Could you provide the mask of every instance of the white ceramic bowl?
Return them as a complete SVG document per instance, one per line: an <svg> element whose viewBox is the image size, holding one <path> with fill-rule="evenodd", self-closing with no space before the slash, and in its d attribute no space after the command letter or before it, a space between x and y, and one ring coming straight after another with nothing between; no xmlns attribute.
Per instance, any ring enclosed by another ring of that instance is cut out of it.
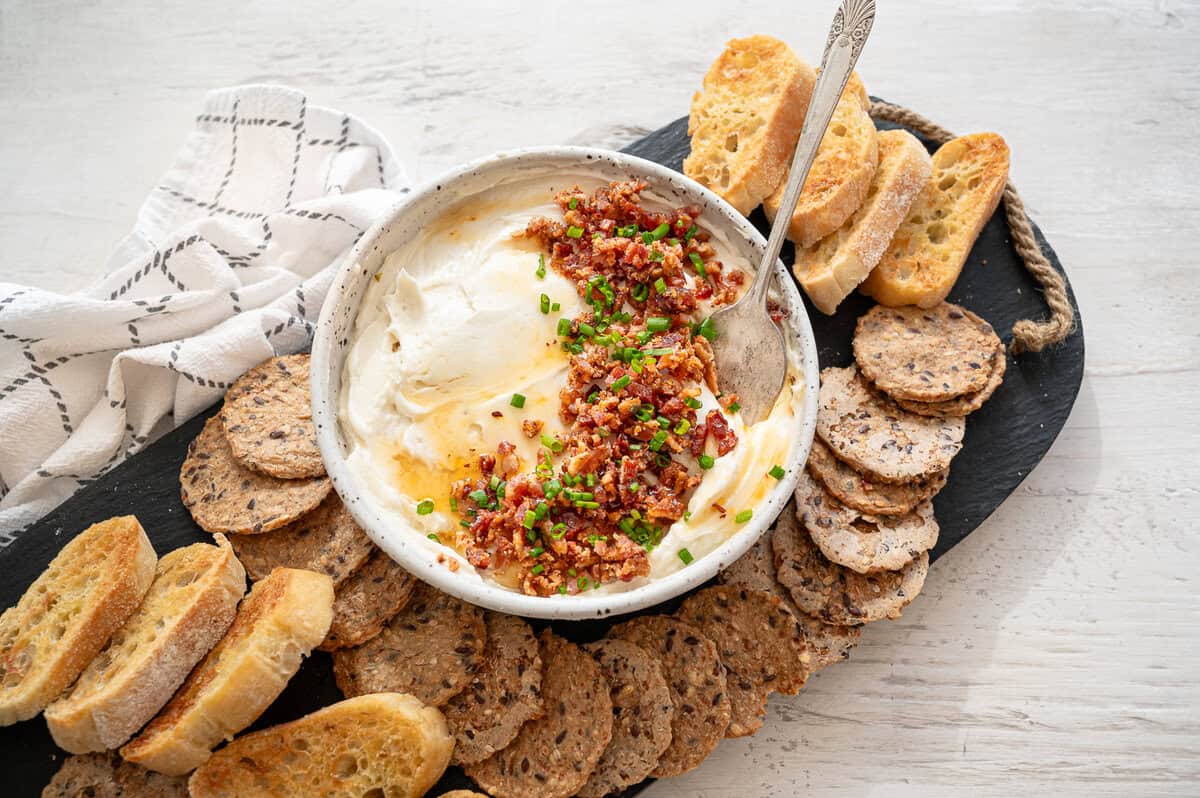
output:
<svg viewBox="0 0 1200 798"><path fill-rule="evenodd" d="M347 448L337 418L344 360L364 292L385 258L450 206L503 180L582 171L603 180L645 178L651 191L677 205L701 205L705 227L722 230L750 264L758 264L766 241L744 217L708 189L672 170L640 158L606 150L556 146L502 153L468 164L413 192L364 234L334 280L320 317L312 350L311 374L313 411L320 449L334 486L357 521L383 550L417 577L445 591L480 606L521 616L556 619L582 619L627 613L663 602L703 583L747 551L770 526L792 494L807 457L815 427L819 373L816 347L808 318L796 286L782 263L776 264L776 294L788 313L790 345L798 347L806 384L802 412L794 417L785 475L755 509L752 520L741 527L719 547L682 569L626 591L547 597L524 595L481 579L466 567L452 573L430 547L412 542L420 533L386 517L346 463Z"/></svg>

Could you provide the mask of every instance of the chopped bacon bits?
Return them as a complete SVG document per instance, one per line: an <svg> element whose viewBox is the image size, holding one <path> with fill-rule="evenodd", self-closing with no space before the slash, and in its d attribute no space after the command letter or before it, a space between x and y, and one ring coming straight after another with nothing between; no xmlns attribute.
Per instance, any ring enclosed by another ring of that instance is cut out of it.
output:
<svg viewBox="0 0 1200 798"><path fill-rule="evenodd" d="M549 266L573 282L590 311L559 323L560 344L570 357L566 385L561 389L559 414L567 432L559 438L547 437L542 421L524 420L520 428L529 439L541 436L544 447L532 472L521 473L514 446L506 441L480 460L480 478L458 481L451 490L465 529L458 539L465 557L474 567L514 573L522 591L531 594L577 593L615 580L627 581L650 573L649 554L674 522L684 517L689 499L702 477L691 469L711 438L719 457L733 450L738 439L719 409L698 418L700 386L718 390L713 352L697 323L702 301L713 307L737 301L746 277L741 271L725 269L697 220L702 209L690 206L659 213L641 205L642 181L614 182L589 196L576 187L555 197L564 219L534 218L523 233L549 253Z"/></svg>

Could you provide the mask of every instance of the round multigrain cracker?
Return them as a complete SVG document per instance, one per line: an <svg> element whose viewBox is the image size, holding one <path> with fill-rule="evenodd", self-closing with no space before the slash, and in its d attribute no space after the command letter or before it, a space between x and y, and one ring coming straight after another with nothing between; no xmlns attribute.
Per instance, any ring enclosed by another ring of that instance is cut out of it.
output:
<svg viewBox="0 0 1200 798"><path fill-rule="evenodd" d="M324 501L313 511L294 522L274 531L255 535L230 535L229 540L251 580L263 579L276 567L287 567L314 571L328 575L337 586L363 565L374 549L374 545L355 521L336 492L331 491Z"/></svg>
<svg viewBox="0 0 1200 798"><path fill-rule="evenodd" d="M807 659L803 630L799 628L793 615L778 597L768 592L739 585L718 585L705 588L689 595L675 615L699 629L716 644L720 658L725 667L746 678L764 684L772 691L793 695L799 692L808 676Z"/></svg>
<svg viewBox="0 0 1200 798"><path fill-rule="evenodd" d="M791 592L794 600L802 610L830 624L853 626L887 618L899 618L902 609L918 595L928 572L928 553L922 553L901 571L862 575L827 560L797 521L786 523L781 519L771 537L779 581Z"/></svg>
<svg viewBox="0 0 1200 798"><path fill-rule="evenodd" d="M385 624L408 604L418 581L381 550L375 549L368 560L335 589L334 616L329 632L318 648L329 651L361 645L379 635Z"/></svg>
<svg viewBox="0 0 1200 798"><path fill-rule="evenodd" d="M803 612L793 600L790 594L777 580L769 533L760 538L750 550L721 573L719 578L723 584L742 585L768 592L779 597L803 629L810 676L820 669L847 659L861 636L861 628L828 624ZM794 519L793 508L790 503L780 516ZM731 701L734 704L734 688L730 687Z"/></svg>
<svg viewBox="0 0 1200 798"><path fill-rule="evenodd" d="M835 455L858 470L867 473L874 481L898 483L929 478L948 469L951 460L961 448L965 426L963 418L929 418L906 412L885 397L875 393L854 366L840 369L830 368L822 370L817 423L817 433Z"/></svg>
<svg viewBox="0 0 1200 798"><path fill-rule="evenodd" d="M939 530L930 501L922 502L912 512L897 516L878 516L868 515L842 504L825 490L823 486L806 471L802 475L795 494L797 512L812 540L829 560L861 574L883 571L897 571L936 544Z"/></svg>
<svg viewBox="0 0 1200 798"><path fill-rule="evenodd" d="M638 617L612 627L606 636L628 641L645 649L659 660L669 688L674 710L672 721L672 741L650 775L660 778L675 776L695 768L715 749L728 727L731 715L724 667L719 658L716 645L694 626L671 617L657 615Z"/></svg>
<svg viewBox="0 0 1200 798"><path fill-rule="evenodd" d="M233 456L246 468L278 478L293 479L321 476L326 473L318 447L311 412L309 385L309 354L298 354L273 358L253 368L240 377L227 392L221 414Z"/></svg>
<svg viewBox="0 0 1200 798"><path fill-rule="evenodd" d="M456 741L451 764L459 765L481 761L510 744L526 721L540 714L542 707L541 694L542 666L537 639L529 625L519 617L488 611L485 616L487 636L482 662L467 688L452 698L443 709L448 726Z"/></svg>
<svg viewBox="0 0 1200 798"><path fill-rule="evenodd" d="M486 633L482 610L420 582L406 607L388 622L378 636L355 648L341 649L334 653L334 675L339 688L347 698L370 693L391 692L410 693L429 706L440 707L466 687L482 659Z"/></svg>
<svg viewBox="0 0 1200 798"><path fill-rule="evenodd" d="M542 634L539 647L543 666L542 694L545 713L526 723L509 746L481 762L464 766L464 772L490 794L510 798L564 798L575 794L587 781L612 737L613 713L608 684L599 665L578 646L554 635L547 629Z"/></svg>
<svg viewBox="0 0 1200 798"><path fill-rule="evenodd" d="M944 487L947 477L947 472L938 473L927 479L903 483L877 482L837 458L818 437L814 437L806 468L822 485L827 491L842 503L864 513L878 515L901 515L909 512L922 502L929 499Z"/></svg>
<svg viewBox="0 0 1200 798"><path fill-rule="evenodd" d="M200 434L190 445L180 473L182 501L198 525L209 532L256 534L279 529L312 511L329 495L332 486L328 478L285 480L259 474L244 468L234 459L222 429L221 418L217 415L209 419Z"/></svg>
<svg viewBox="0 0 1200 798"><path fill-rule="evenodd" d="M613 736L587 783L576 794L582 798L599 798L622 790L647 778L672 739L671 725L674 709L667 684L658 660L645 650L627 641L615 639L602 639L583 647L599 664L609 684L613 710Z"/></svg>
<svg viewBox="0 0 1200 798"><path fill-rule="evenodd" d="M988 380L983 389L948 400L935 402L920 402L898 399L896 403L908 411L926 416L941 416L964 417L980 409L999 387L1003 381L1007 365L1007 354L1001 343L994 354Z"/></svg>
<svg viewBox="0 0 1200 798"><path fill-rule="evenodd" d="M944 302L934 308L924 309L913 306L894 308L877 305L858 319L853 345L855 359L865 376L892 398L928 402L945 400L982 390L988 381L990 360L1000 342L990 324L969 311L950 303Z"/></svg>

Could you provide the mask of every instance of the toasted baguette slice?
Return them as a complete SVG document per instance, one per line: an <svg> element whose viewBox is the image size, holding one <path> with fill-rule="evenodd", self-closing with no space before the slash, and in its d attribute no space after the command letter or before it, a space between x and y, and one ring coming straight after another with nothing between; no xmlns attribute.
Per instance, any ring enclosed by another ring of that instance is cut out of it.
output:
<svg viewBox="0 0 1200 798"><path fill-rule="evenodd" d="M55 699L77 678L114 632L135 612L152 583L157 557L138 520L132 516L122 516L93 525L68 542L17 603L0 615L0 727L33 717Z"/></svg>
<svg viewBox="0 0 1200 798"><path fill-rule="evenodd" d="M856 73L852 73L823 138L789 226L789 238L802 247L808 247L840 228L861 205L869 192L879 159L876 131L869 114L870 100L864 85ZM762 205L767 216L773 223L786 187L786 171Z"/></svg>
<svg viewBox="0 0 1200 798"><path fill-rule="evenodd" d="M730 41L706 74L702 90L693 96L687 132L691 138L691 151L683 165L684 173L717 193L743 214L749 214L781 181L796 144L815 81L815 71L782 42L771 37L760 35Z"/></svg>
<svg viewBox="0 0 1200 798"><path fill-rule="evenodd" d="M384 796L388 798L419 798L436 783L447 767L454 744L442 713L406 693L377 693L344 700L299 719L238 738L212 756L188 780L191 798L266 798L307 795Z"/></svg>
<svg viewBox="0 0 1200 798"><path fill-rule="evenodd" d="M904 130L889 130L878 133L879 164L870 190L861 207L841 228L811 247L797 250L794 267L795 275L815 306L824 313L832 315L841 301L863 281L879 261L885 249L913 203L927 185L931 172L931 159L925 148L916 137Z"/></svg>
<svg viewBox="0 0 1200 798"><path fill-rule="evenodd" d="M945 299L956 281L979 233L995 211L1006 186L1009 164L1009 148L1002 137L994 133L979 133L958 138L944 144L933 156L931 179L891 241L879 263L861 287L862 292L889 306L917 305L923 308L933 307Z"/></svg>
<svg viewBox="0 0 1200 798"><path fill-rule="evenodd" d="M245 571L224 536L217 534L218 546L201 543L172 551L159 561L154 582L137 612L116 632L67 695L46 708L45 717L53 738L60 747L75 754L115 749L124 743L163 707L199 660L223 637L233 620L245 588Z"/></svg>
<svg viewBox="0 0 1200 798"><path fill-rule="evenodd" d="M152 722L120 751L126 760L168 775L183 775L207 760L213 747L250 725L273 702L299 667L302 659L325 637L332 619L333 584L327 575L296 569L279 568L253 586L224 637L189 676L175 696Z"/></svg>

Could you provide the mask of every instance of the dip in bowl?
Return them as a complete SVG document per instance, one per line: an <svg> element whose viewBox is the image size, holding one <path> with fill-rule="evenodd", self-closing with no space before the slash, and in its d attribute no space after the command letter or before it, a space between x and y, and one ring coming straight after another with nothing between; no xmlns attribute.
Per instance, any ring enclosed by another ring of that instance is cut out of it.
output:
<svg viewBox="0 0 1200 798"><path fill-rule="evenodd" d="M420 579L476 604L515 614L551 618L579 618L631 611L666 600L704 581L742 554L772 522L792 492L811 443L817 395L817 359L804 307L782 264L777 269L775 304L788 344L790 370L784 389L768 417L747 427L738 415L736 397L720 395L708 341L721 332L705 321L714 309L736 300L749 284L764 241L750 225L714 194L675 172L635 157L583 148L552 148L501 155L469 165L417 193L364 235L325 303L313 348L312 389L319 444L336 488L360 524L383 549Z"/></svg>

